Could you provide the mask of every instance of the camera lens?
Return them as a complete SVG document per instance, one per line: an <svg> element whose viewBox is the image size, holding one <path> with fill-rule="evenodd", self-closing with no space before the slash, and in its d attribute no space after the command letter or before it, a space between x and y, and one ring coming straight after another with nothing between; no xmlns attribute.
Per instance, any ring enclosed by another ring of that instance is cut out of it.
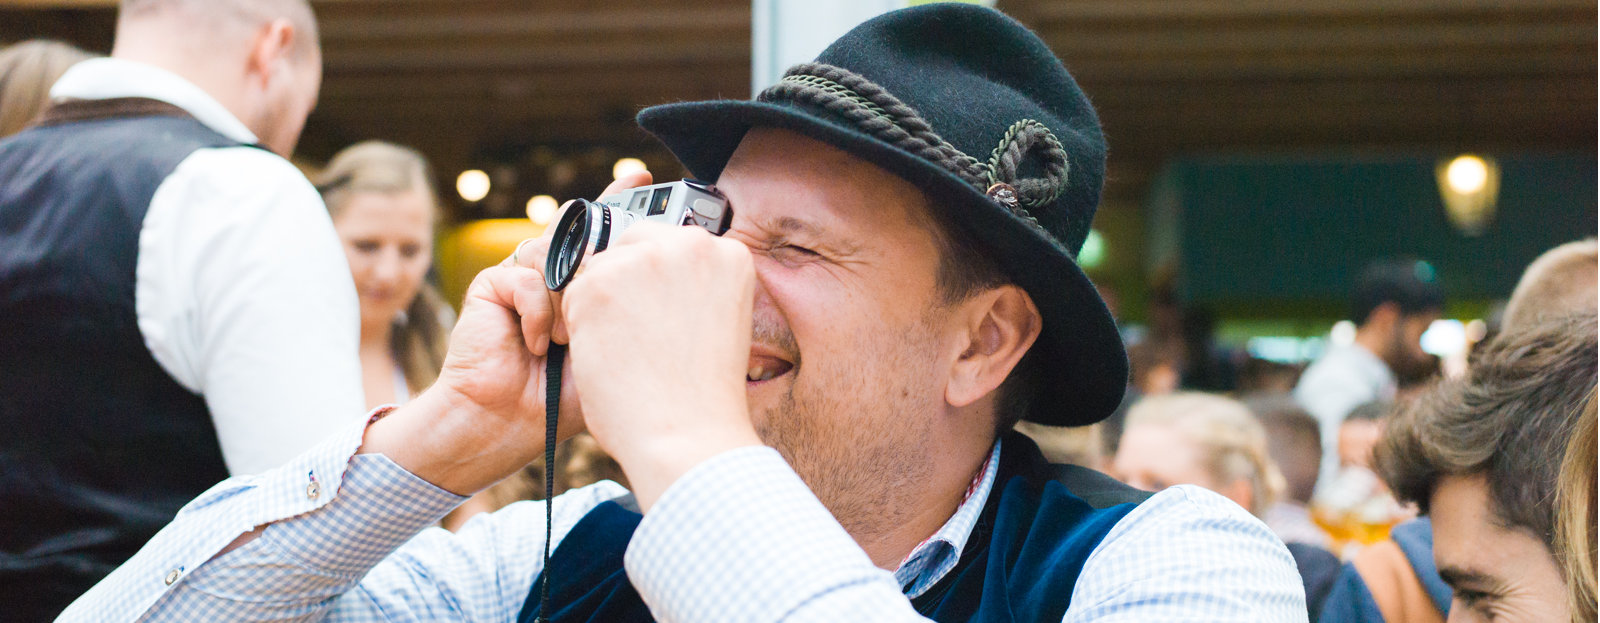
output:
<svg viewBox="0 0 1600 623"><path fill-rule="evenodd" d="M593 252L601 252L609 242L611 223L610 209L605 205L579 199L568 203L561 218L557 223L555 232L545 265L545 278L547 287L553 291L562 290L574 277L593 240Z"/></svg>

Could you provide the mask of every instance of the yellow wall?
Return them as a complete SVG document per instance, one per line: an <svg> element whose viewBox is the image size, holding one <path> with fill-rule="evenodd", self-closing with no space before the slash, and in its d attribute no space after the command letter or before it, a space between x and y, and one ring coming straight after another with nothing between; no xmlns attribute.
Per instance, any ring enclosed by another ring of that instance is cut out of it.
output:
<svg viewBox="0 0 1600 623"><path fill-rule="evenodd" d="M501 261L512 253L522 240L539 236L545 228L525 218L472 221L449 230L442 235L436 248L435 263L442 294L458 311L467 288L478 272Z"/></svg>

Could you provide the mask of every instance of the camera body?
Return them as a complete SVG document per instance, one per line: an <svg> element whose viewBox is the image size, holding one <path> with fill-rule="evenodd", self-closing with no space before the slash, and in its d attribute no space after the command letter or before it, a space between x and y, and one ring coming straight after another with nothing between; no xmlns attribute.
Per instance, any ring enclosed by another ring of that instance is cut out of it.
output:
<svg viewBox="0 0 1600 623"><path fill-rule="evenodd" d="M630 189L590 201L581 199L569 201L564 207L564 212L557 224L546 261L545 279L549 290L558 291L568 285L586 255L606 250L623 232L637 222L650 221L673 225L695 225L720 237L731 225L733 212L726 199L711 184L685 179L679 181Z"/></svg>

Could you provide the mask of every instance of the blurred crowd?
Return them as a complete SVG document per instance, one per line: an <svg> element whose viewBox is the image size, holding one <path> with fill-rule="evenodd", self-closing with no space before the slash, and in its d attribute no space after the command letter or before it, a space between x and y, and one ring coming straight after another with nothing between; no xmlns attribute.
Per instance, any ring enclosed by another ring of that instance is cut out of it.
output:
<svg viewBox="0 0 1600 623"><path fill-rule="evenodd" d="M1312 621L1443 621L1455 607L1460 620L1490 620L1508 602L1522 602L1520 613L1542 621L1544 599L1571 599L1575 621L1594 618L1593 464L1584 462L1593 451L1597 244L1590 238L1550 249L1530 265L1457 376L1442 375L1437 358L1422 351L1421 334L1444 312L1445 296L1432 272L1413 260L1376 261L1365 270L1352 292L1350 320L1357 326L1353 342L1333 346L1277 388L1220 381L1218 372L1247 357L1212 345L1183 323L1170 323L1129 346L1135 366L1124 407L1110 419L1085 429L1055 429L1025 423L1018 428L1038 441L1052 459L1100 469L1136 487L1155 491L1184 483L1216 491L1257 515L1287 544L1301 572ZM1526 574L1539 574L1538 592L1515 595ZM1450 543L1435 543L1443 536L1441 508L1449 509ZM1500 541L1518 543L1521 552L1489 551ZM1166 358L1148 353L1169 348Z"/></svg>
<svg viewBox="0 0 1600 623"><path fill-rule="evenodd" d="M142 32L135 18L119 30L116 58L98 58L60 43L33 40L0 50L0 136L18 135L0 146L0 236L36 236L62 252L45 263L25 256L19 237L0 250L0 312L5 396L36 395L42 372L65 370L66 357L86 352L125 367L111 376L69 371L78 388L106 388L105 394L31 398L27 408L110 448L116 436L146 435L155 409L173 405L187 416L168 455L141 458L81 452L62 462L45 433L10 416L2 423L21 432L0 445L0 599L19 620L47 620L138 548L188 500L222 477L258 472L315 444L336 423L382 405L404 403L437 380L455 313L428 281L441 204L427 157L404 146L369 140L343 149L308 179L286 162L321 78L309 21L254 48L219 52L234 64L165 52L157 24ZM1302 368L1254 360L1217 343L1210 313L1183 305L1167 286L1154 289L1147 330L1128 337L1132 374L1124 404L1111 419L1088 427L1064 428L1018 423L1052 462L1083 465L1150 492L1185 485L1213 490L1255 515L1286 544L1301 573L1311 621L1489 620L1522 607L1540 619L1554 599L1567 604L1573 621L1595 621L1596 242L1591 238L1552 249L1532 263L1461 369L1450 375L1421 346L1421 335L1445 311L1446 295L1430 268L1411 258L1374 262L1356 279L1349 302L1355 334ZM5 153L66 165L97 157L81 148L113 119L157 119L122 131L167 137L161 163L118 173L126 184L74 193L65 174L18 170ZM588 436L563 443L554 493L602 480L625 481L620 468ZM514 501L543 497L544 465L537 463L465 503L442 522L449 530ZM190 476L124 491L118 472L149 470L162 462ZM126 300L137 323L107 324L86 337L81 324L55 322L77 313L93 321ZM313 399L322 406L300 422L261 418ZM114 403L128 420L107 425L74 414ZM201 205L226 207L227 218L189 218ZM19 214L23 204L61 206L56 214ZM235 257L238 268L220 272L211 262L221 254ZM136 293L113 300L84 292ZM297 257L296 263L261 262L266 257Z"/></svg>

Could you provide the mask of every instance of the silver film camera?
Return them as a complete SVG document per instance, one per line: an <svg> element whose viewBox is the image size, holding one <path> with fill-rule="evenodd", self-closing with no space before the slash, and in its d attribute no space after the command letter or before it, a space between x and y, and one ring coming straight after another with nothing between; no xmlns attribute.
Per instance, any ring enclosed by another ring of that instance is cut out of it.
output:
<svg viewBox="0 0 1600 623"><path fill-rule="evenodd" d="M591 201L579 199L568 202L555 230L545 265L545 280L549 290L558 291L568 285L587 255L605 250L628 228L639 221L650 221L674 225L693 225L720 236L728 230L734 214L726 199L710 184L686 179L679 181L630 189Z"/></svg>

